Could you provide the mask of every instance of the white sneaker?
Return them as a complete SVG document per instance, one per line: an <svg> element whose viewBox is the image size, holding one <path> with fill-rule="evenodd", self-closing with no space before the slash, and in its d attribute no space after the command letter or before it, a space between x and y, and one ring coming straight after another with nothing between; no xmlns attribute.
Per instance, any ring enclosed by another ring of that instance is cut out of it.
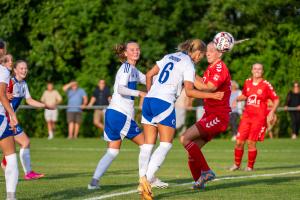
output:
<svg viewBox="0 0 300 200"><path fill-rule="evenodd" d="M167 183L166 183L155 177L151 180L151 182L150 183L152 188L162 188L160 189L164 188L166 188L170 185Z"/></svg>
<svg viewBox="0 0 300 200"><path fill-rule="evenodd" d="M93 190L100 189L100 187L97 183L97 185L94 185L88 184L88 190Z"/></svg>
<svg viewBox="0 0 300 200"><path fill-rule="evenodd" d="M51 140L55 137L53 135L49 135L48 138L48 140Z"/></svg>
<svg viewBox="0 0 300 200"><path fill-rule="evenodd" d="M297 139L297 135L296 134L292 134L291 140L292 139Z"/></svg>
<svg viewBox="0 0 300 200"><path fill-rule="evenodd" d="M235 164L229 168L229 171L236 171L240 169L240 167Z"/></svg>
<svg viewBox="0 0 300 200"><path fill-rule="evenodd" d="M254 170L253 168L247 167L246 167L244 171L250 172Z"/></svg>

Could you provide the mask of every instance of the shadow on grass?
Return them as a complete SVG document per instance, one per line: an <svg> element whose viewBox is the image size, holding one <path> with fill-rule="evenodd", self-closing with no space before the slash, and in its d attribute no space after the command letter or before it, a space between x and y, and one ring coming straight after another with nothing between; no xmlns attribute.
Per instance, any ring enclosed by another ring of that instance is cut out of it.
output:
<svg viewBox="0 0 300 200"><path fill-rule="evenodd" d="M255 168L256 171L270 170L279 169L296 169L296 168L300 169L300 165L288 165L284 166L280 165L280 166L265 167L259 168Z"/></svg>
<svg viewBox="0 0 300 200"><path fill-rule="evenodd" d="M224 183L212 185L208 185L205 190L200 191L184 188L176 188L176 191L168 192L156 195L155 200L168 198L181 195L188 195L198 193L206 192L214 190L222 190L230 188L239 188L258 184L271 185L281 184L287 182L298 180L300 180L300 177L269 177L271 178L258 179L254 179L242 180L228 183ZM155 191L154 189L154 193L155 195Z"/></svg>

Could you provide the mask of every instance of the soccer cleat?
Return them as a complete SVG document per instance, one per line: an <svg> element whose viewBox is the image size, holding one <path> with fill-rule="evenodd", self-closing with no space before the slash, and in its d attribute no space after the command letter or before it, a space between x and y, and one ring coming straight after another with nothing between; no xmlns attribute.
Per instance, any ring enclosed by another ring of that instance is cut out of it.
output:
<svg viewBox="0 0 300 200"><path fill-rule="evenodd" d="M97 183L97 185L94 185L88 184L88 190L95 190L100 189L100 187Z"/></svg>
<svg viewBox="0 0 300 200"><path fill-rule="evenodd" d="M5 170L7 163L5 158L4 156L1 162L1 167L5 172Z"/></svg>
<svg viewBox="0 0 300 200"><path fill-rule="evenodd" d="M205 185L204 182L200 183L197 181L193 183L192 189L197 190L201 189L205 189Z"/></svg>
<svg viewBox="0 0 300 200"><path fill-rule="evenodd" d="M147 176L144 176L140 178L139 183L138 189L139 193L141 196L142 200L153 200L153 195L150 183L149 182L146 177Z"/></svg>
<svg viewBox="0 0 300 200"><path fill-rule="evenodd" d="M32 180L41 178L45 176L44 174L40 174L33 171L32 171L28 173L24 176L25 181L26 180Z"/></svg>
<svg viewBox="0 0 300 200"><path fill-rule="evenodd" d="M246 167L244 171L250 172L254 170L253 168L247 167Z"/></svg>
<svg viewBox="0 0 300 200"><path fill-rule="evenodd" d="M229 171L236 171L240 169L240 166L238 166L235 164L229 168Z"/></svg>
<svg viewBox="0 0 300 200"><path fill-rule="evenodd" d="M198 182L198 183L201 187L205 187L204 186L205 183L214 179L216 178L214 177L216 177L214 172L211 170L207 170L209 171L202 172L200 177L197 182Z"/></svg>
<svg viewBox="0 0 300 200"><path fill-rule="evenodd" d="M153 189L154 188L162 188L160 189L164 188L166 188L170 185L167 183L166 183L155 177L150 181L150 184Z"/></svg>

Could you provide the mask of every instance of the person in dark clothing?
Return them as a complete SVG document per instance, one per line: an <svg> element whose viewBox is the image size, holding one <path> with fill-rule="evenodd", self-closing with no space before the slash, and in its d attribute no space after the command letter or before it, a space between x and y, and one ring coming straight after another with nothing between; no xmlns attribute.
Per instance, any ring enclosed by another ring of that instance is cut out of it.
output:
<svg viewBox="0 0 300 200"><path fill-rule="evenodd" d="M103 79L99 80L98 85L95 89L88 105L89 106L95 105L96 106L108 106L110 101L111 97L110 89L106 86L105 80L101 80ZM102 130L103 130L104 126L104 119L105 108L100 108L102 109L95 109L93 119L93 124L98 128Z"/></svg>
<svg viewBox="0 0 300 200"><path fill-rule="evenodd" d="M290 90L286 98L285 106L285 110L288 110L288 107L293 107L297 109L295 110L291 110L289 111L291 119L292 125L292 139L296 139L298 134L299 134L300 124L300 94L299 83L294 81L293 88L291 91Z"/></svg>

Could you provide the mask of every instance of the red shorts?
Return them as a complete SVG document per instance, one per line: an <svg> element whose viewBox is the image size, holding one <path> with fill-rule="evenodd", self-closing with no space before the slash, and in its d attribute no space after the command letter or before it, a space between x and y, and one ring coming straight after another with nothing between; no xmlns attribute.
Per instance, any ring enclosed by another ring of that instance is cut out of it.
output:
<svg viewBox="0 0 300 200"><path fill-rule="evenodd" d="M203 117L197 122L195 124L201 134L200 137L206 141L209 141L217 135L223 132L227 129L229 121L229 113L204 113Z"/></svg>
<svg viewBox="0 0 300 200"><path fill-rule="evenodd" d="M245 118L242 118L239 125L237 137L236 139L239 140L244 141L248 140L255 141L263 141L266 129L266 119L256 119L244 117Z"/></svg>

